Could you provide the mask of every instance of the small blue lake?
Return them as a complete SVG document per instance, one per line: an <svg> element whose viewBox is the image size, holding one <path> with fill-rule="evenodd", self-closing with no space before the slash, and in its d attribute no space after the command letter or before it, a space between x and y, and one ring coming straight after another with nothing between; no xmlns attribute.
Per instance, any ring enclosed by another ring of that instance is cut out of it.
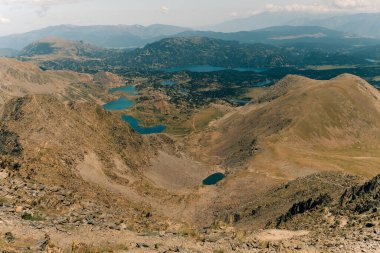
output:
<svg viewBox="0 0 380 253"><path fill-rule="evenodd" d="M119 87L110 89L111 94L112 93L117 92L123 92L128 93L132 95L133 95L137 94L136 87L134 86L121 86L123 87Z"/></svg>
<svg viewBox="0 0 380 253"><path fill-rule="evenodd" d="M144 127L140 126L140 124L138 120L131 116L127 115L124 115L120 118L126 122L137 132L141 134L151 134L162 133L166 128L165 126L161 125L150 127Z"/></svg>
<svg viewBox="0 0 380 253"><path fill-rule="evenodd" d="M202 73L220 71L229 70L233 70L241 72L252 72L261 73L267 71L267 69L261 68L249 68L245 67L231 68L227 68L214 66L208 65L196 65L192 66L183 66L170 68L163 70L166 72L171 73L183 71L196 72Z"/></svg>
<svg viewBox="0 0 380 253"><path fill-rule="evenodd" d="M171 80L167 80L163 81L159 84L166 86L172 86L176 84L176 82Z"/></svg>
<svg viewBox="0 0 380 253"><path fill-rule="evenodd" d="M123 97L111 102L104 105L102 106L107 110L114 111L123 110L131 107L134 105L134 101L130 100L126 98Z"/></svg>
<svg viewBox="0 0 380 253"><path fill-rule="evenodd" d="M219 182L225 178L225 174L221 173L215 173L211 175L210 176L203 180L203 184L206 185L215 185Z"/></svg>

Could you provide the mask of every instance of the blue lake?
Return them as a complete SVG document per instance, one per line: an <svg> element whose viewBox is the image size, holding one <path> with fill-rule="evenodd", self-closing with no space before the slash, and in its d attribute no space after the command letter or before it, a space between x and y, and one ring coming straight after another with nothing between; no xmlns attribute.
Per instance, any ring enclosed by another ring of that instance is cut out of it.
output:
<svg viewBox="0 0 380 253"><path fill-rule="evenodd" d="M111 102L104 105L102 106L107 110L114 111L123 110L131 107L134 105L134 101L130 100L126 98L123 97L119 99Z"/></svg>
<svg viewBox="0 0 380 253"><path fill-rule="evenodd" d="M128 93L132 95L133 95L137 94L136 87L134 86L121 86L123 87L119 87L110 89L110 91L111 93L116 92L123 92Z"/></svg>
<svg viewBox="0 0 380 253"><path fill-rule="evenodd" d="M166 81L162 81L161 84L161 85L168 86L172 86L176 84L176 82L171 80L164 80Z"/></svg>
<svg viewBox="0 0 380 253"><path fill-rule="evenodd" d="M233 70L241 72L252 72L261 73L267 71L267 69L261 68L250 68L246 67L230 68L219 67L215 66L207 65L196 65L192 66L185 66L169 68L164 70L166 72L170 73L184 71L204 73L205 72L211 72L227 70Z"/></svg>
<svg viewBox="0 0 380 253"><path fill-rule="evenodd" d="M261 73L266 71L269 69L261 68L248 68L241 67L237 68L234 68L233 70L241 72L250 72Z"/></svg>
<svg viewBox="0 0 380 253"><path fill-rule="evenodd" d="M141 134L151 134L162 133L166 128L166 127L161 125L150 127L144 127L140 126L140 124L138 120L131 116L127 115L123 115L122 117L122 121L123 120L129 124L134 130Z"/></svg>
<svg viewBox="0 0 380 253"><path fill-rule="evenodd" d="M122 115L122 120L129 124L135 131L143 135L148 134L162 133L166 128L166 126L158 125L159 126L145 127L140 126L140 124L138 120L131 116L127 115ZM107 110L114 111L118 111L127 109L133 106L135 102L124 97L123 97L111 102L104 105L103 107ZM133 95L137 94L136 89L134 86L122 86L124 87L119 87L111 89L110 90L111 94L113 92L124 92Z"/></svg>
<svg viewBox="0 0 380 253"><path fill-rule="evenodd" d="M210 176L203 180L203 184L206 185L215 185L226 177L225 176L223 173L216 173L211 175Z"/></svg>

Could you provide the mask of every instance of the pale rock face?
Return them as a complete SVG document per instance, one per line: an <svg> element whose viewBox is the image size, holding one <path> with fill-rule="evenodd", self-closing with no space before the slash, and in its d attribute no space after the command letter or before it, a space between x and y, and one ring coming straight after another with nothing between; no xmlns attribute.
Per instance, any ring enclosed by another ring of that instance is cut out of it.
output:
<svg viewBox="0 0 380 253"><path fill-rule="evenodd" d="M9 176L7 172L0 172L0 180L4 180L5 179Z"/></svg>

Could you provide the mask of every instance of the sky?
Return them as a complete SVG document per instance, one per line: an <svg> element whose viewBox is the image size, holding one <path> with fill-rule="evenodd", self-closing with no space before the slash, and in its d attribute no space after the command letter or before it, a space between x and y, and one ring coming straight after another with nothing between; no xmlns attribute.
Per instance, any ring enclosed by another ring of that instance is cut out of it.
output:
<svg viewBox="0 0 380 253"><path fill-rule="evenodd" d="M304 12L339 13L380 12L380 0L255 0L0 0L0 35L19 33L54 25L64 24L83 25L106 24L125 24L129 25L136 24L145 25L161 23L195 28L219 23L230 19L246 17L267 11L274 12Z"/></svg>

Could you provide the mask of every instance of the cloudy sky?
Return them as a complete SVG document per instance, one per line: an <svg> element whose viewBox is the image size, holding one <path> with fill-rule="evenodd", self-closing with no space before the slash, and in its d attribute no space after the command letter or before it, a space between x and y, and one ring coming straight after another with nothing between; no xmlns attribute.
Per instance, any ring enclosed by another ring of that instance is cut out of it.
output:
<svg viewBox="0 0 380 253"><path fill-rule="evenodd" d="M308 12L338 13L347 12L380 12L380 0L190 0L74 0L0 0L0 35L23 32L52 25L65 24L87 25L94 24L138 24L147 25L155 23L171 24L190 27L197 27L214 24L233 18L245 17L265 11L280 12L286 11L291 12L297 11Z"/></svg>

